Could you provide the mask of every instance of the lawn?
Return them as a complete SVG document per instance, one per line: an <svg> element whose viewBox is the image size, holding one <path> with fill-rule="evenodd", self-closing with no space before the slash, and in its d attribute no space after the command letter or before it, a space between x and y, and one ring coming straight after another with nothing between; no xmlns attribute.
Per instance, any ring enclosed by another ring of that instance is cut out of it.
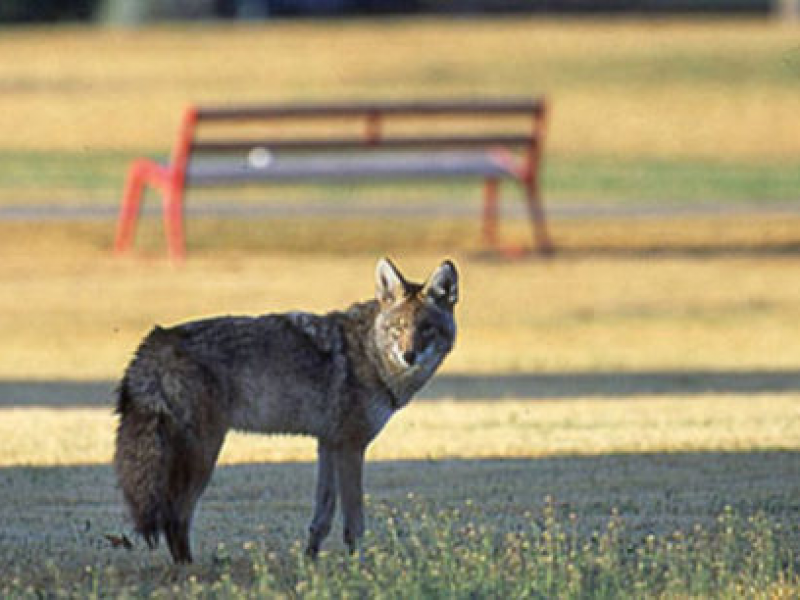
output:
<svg viewBox="0 0 800 600"><path fill-rule="evenodd" d="M162 150L170 145L180 111L187 103L227 103L345 98L525 94L545 92L553 96L554 116L550 146L556 154L735 158L796 159L800 153L796 115L799 60L795 32L766 21L552 21L520 18L488 20L407 20L316 23L279 23L254 26L205 26L119 31L74 28L9 31L0 42L0 74L6 83L0 113L4 148L18 150Z"/></svg>
<svg viewBox="0 0 800 600"><path fill-rule="evenodd" d="M341 99L527 95L546 93L552 102L546 194L552 201L785 201L795 199L800 161L799 88L800 59L794 30L766 21L729 20L689 21L568 21L515 18L487 20L405 20L320 23L279 22L255 26L165 27L133 31L68 28L6 31L0 40L0 131L0 203L117 203L127 160L139 154L166 156L171 147L182 109L193 103L285 102ZM348 187L336 196L371 195ZM311 191L317 198L331 191ZM448 195L461 196L462 187Z"/></svg>
<svg viewBox="0 0 800 600"><path fill-rule="evenodd" d="M565 251L555 259L505 263L426 233L417 220L403 226L403 235L370 237L384 223L339 222L342 248L303 246L284 254L270 245L293 233L277 227L260 246L254 222L250 241L210 242L213 220L194 231L199 243L190 262L178 268L145 252L123 261L110 258L103 224L3 226L5 259L0 269L3 344L0 357L0 478L5 495L0 530L6 570L0 585L5 594L24 595L52 588L73 595L319 595L532 595L611 597L797 594L800 446L800 288L796 282L796 222L789 218L726 217L631 224L631 220L563 223ZM371 295L375 255L389 250L411 277L422 278L445 253L454 257L463 273L459 344L437 380L389 424L368 453L369 533L363 560L350 562L335 535L318 565L305 564L300 555L313 484L314 445L309 439L231 435L195 523L198 566L174 571L163 550L149 554L127 525L108 464L113 442L113 386L140 337L154 322L169 323L202 315L304 309L323 311ZM125 537L135 544L130 552L114 545ZM408 235L427 240L410 246Z"/></svg>
<svg viewBox="0 0 800 600"><path fill-rule="evenodd" d="M759 217L748 215L694 219L562 221L557 227L563 250L558 260L509 263L480 254L475 221L318 220L249 221L243 240L241 229L225 230L224 222L208 220L192 230L197 241L193 258L181 269L147 252L123 261L109 255L111 229L107 223L3 225L0 246L6 258L1 265L0 332L6 343L0 347L0 377L35 379L112 379L118 376L140 337L155 323L167 324L208 314L262 312L299 309L325 311L371 295L374 262L380 254L390 254L414 276L421 279L447 254L462 263L464 300L460 308L462 332L446 369L461 373L490 373L643 370L796 368L800 362L800 285L794 276L800 235L797 216ZM511 228L509 238L525 231Z"/></svg>
<svg viewBox="0 0 800 600"><path fill-rule="evenodd" d="M790 203L800 188L800 62L794 30L763 21L680 21L420 20L165 27L134 31L69 28L4 30L0 45L0 205L115 208L130 157L168 152L182 108L192 102L212 103L548 93L553 109L547 155L546 196L558 215L552 224L559 252L553 259L500 260L480 247L476 185L349 186L191 194L190 209L205 204L277 205L274 213L230 220L194 213L189 218L190 259L181 267L165 261L159 220L145 219L133 256L113 259L111 220L8 220L0 223L0 560L0 595L88 597L607 597L796 597L800 592L800 278L800 219ZM313 441L232 433L196 517L196 566L174 569L163 548L151 554L130 531L109 464L114 437L113 388L141 337L153 326L209 315L341 308L373 294L373 264L386 253L413 279L422 279L445 255L456 260L462 275L458 344L434 382L378 438L367 455L368 535L360 558L347 557L336 530L317 564L300 555L313 489ZM504 239L527 241L524 222L503 220ZM278 208L299 206L341 206L343 216L321 210L289 215ZM575 203L609 213L598 218L570 218ZM680 213L702 203L706 216Z"/></svg>

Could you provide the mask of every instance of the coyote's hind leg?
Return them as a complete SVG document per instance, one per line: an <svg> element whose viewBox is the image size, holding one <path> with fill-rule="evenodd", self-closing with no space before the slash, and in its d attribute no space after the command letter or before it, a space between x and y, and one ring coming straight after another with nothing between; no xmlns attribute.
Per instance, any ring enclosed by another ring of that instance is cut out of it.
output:
<svg viewBox="0 0 800 600"><path fill-rule="evenodd" d="M337 482L336 470L334 462L334 452L320 441L318 448L318 454L317 477L314 512L309 529L309 539L306 554L311 557L316 557L322 543L330 532L336 508Z"/></svg>

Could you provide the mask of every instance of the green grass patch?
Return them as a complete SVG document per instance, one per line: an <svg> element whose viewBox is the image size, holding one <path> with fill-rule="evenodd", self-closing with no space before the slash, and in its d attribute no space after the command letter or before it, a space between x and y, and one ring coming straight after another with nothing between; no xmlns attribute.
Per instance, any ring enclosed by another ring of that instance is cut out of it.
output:
<svg viewBox="0 0 800 600"><path fill-rule="evenodd" d="M800 164L792 162L749 162L675 159L574 157L566 155L547 155L544 172L544 193L547 204L596 201L655 206L662 202L781 202L797 200L800 187ZM91 205L116 206L122 194L128 165L137 154L121 152L20 152L0 151L0 205ZM480 180L430 181L294 185L282 184L244 187L196 188L189 190L188 202L228 204L258 204L291 206L330 202L332 207L386 208L387 212L398 208L433 207L443 211L452 206L478 208L482 188ZM506 194L515 200L521 196L513 183L507 182Z"/></svg>
<svg viewBox="0 0 800 600"><path fill-rule="evenodd" d="M556 156L548 160L545 177L546 197L556 203L567 200L600 200L642 206L658 206L660 202L681 203L711 202L734 205L738 202L777 202L796 201L800 195L800 164L788 163L721 162L704 160L628 159L571 158Z"/></svg>
<svg viewBox="0 0 800 600"><path fill-rule="evenodd" d="M91 151L83 152L72 152L0 151L0 204L104 204L121 196L127 165L135 155L123 153Z"/></svg>

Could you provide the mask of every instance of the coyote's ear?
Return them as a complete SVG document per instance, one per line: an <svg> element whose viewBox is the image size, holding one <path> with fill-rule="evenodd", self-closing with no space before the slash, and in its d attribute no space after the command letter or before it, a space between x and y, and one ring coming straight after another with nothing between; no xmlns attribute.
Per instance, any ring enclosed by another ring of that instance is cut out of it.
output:
<svg viewBox="0 0 800 600"><path fill-rule="evenodd" d="M385 257L379 260L376 269L376 299L384 306L390 306L402 299L407 295L407 283L401 274L395 266L389 259Z"/></svg>
<svg viewBox="0 0 800 600"><path fill-rule="evenodd" d="M428 298L440 306L451 309L458 302L458 273L456 267L450 260L446 260L433 272L423 287L423 294Z"/></svg>

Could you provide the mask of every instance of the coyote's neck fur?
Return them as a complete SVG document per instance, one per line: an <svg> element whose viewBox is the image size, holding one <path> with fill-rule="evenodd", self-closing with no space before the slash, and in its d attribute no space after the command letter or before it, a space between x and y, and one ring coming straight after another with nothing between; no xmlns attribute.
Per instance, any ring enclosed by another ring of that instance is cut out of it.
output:
<svg viewBox="0 0 800 600"><path fill-rule="evenodd" d="M353 362L352 366L361 381L368 381L376 378L385 387L392 411L397 410L407 405L415 393L427 383L446 355L440 355L435 359L403 368L392 362L391 357L381 350L378 341L381 336L379 326L380 304L375 300L354 304L343 314L353 325L344 329L348 349L358 349L358 352L347 352Z"/></svg>

